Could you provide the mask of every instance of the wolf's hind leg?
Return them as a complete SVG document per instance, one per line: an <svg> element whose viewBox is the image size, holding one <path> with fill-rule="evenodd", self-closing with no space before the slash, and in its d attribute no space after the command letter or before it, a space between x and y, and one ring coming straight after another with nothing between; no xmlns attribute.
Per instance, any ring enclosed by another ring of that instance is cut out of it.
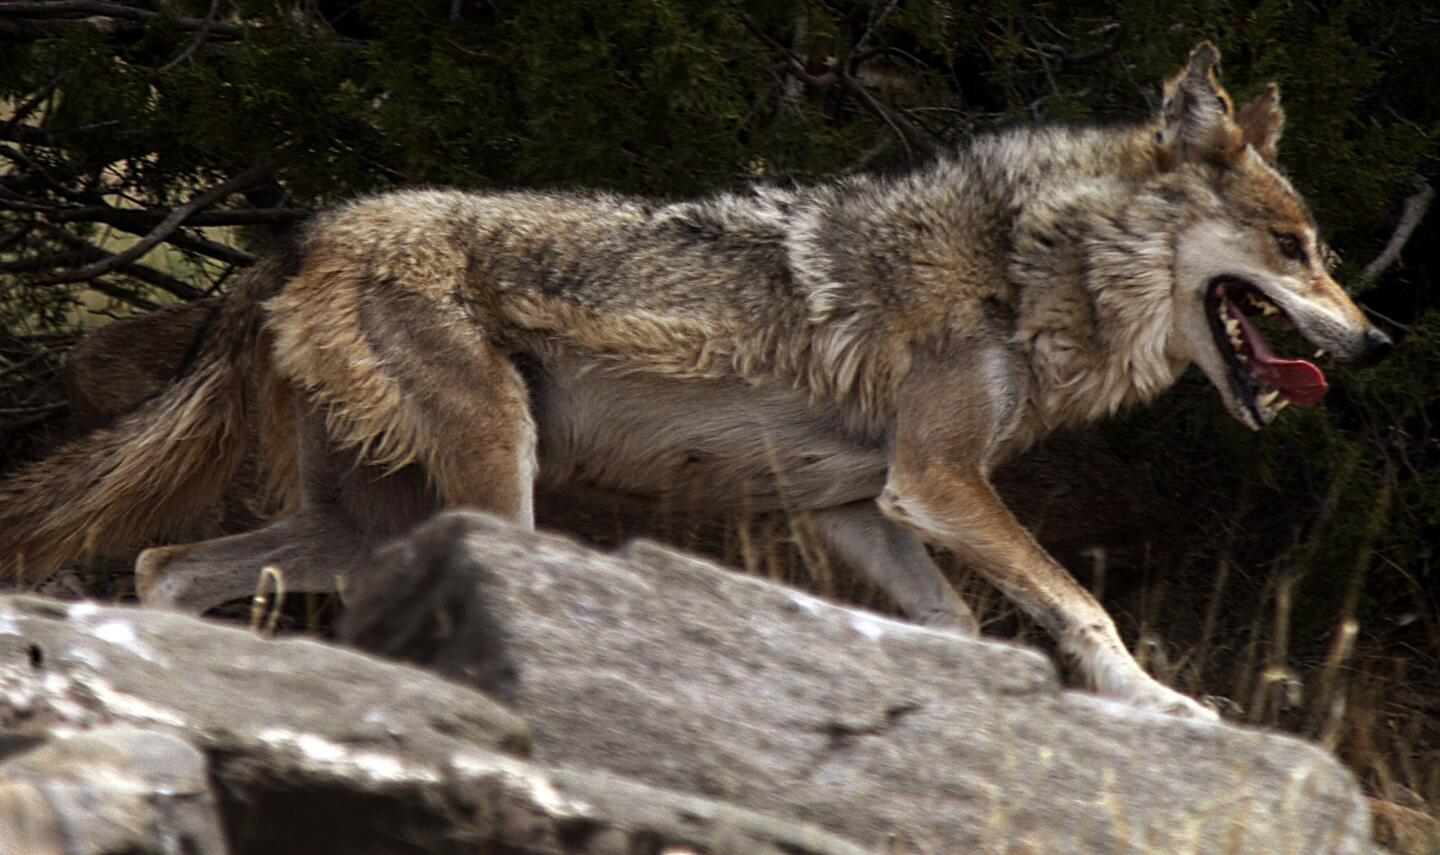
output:
<svg viewBox="0 0 1440 855"><path fill-rule="evenodd" d="M533 527L533 483L538 467L536 456L537 437L526 383L507 352L496 344L481 320L455 297L419 291L404 282L373 282L361 290L351 318L343 323L285 300L301 300L312 279L304 274L271 304L278 364L324 415L332 446L357 452L362 461L388 471L416 463L424 470L440 504L476 506L526 527Z"/></svg>
<svg viewBox="0 0 1440 855"><path fill-rule="evenodd" d="M848 565L866 575L890 597L906 616L923 625L957 630L968 635L979 631L976 619L931 558L922 541L916 534L886 518L873 501L867 500L814 512L813 517L818 532Z"/></svg>
<svg viewBox="0 0 1440 855"><path fill-rule="evenodd" d="M313 413L302 419L299 465L302 500L298 513L252 532L195 543L145 550L136 561L137 590L143 603L199 612L255 593L265 566L277 569L287 592L336 591L343 576L365 568L375 547L386 540L408 531L438 509L437 497L420 467L414 464L393 472L360 462L355 451L338 451L330 446L322 419Z"/></svg>
<svg viewBox="0 0 1440 855"><path fill-rule="evenodd" d="M166 607L199 614L222 604L254 595L263 585L267 593L331 592L339 589L343 577L368 559L370 542L319 514L305 512L252 532L190 544L152 548L141 553L136 563L136 587L144 605ZM261 579L268 567L279 575L273 580Z"/></svg>

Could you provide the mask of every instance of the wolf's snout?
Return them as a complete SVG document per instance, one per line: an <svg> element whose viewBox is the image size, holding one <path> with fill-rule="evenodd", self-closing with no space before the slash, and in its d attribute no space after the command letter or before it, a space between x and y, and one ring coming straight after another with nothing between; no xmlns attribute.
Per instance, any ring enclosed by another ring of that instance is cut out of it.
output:
<svg viewBox="0 0 1440 855"><path fill-rule="evenodd" d="M1388 356L1393 349L1393 342L1385 333L1377 329L1372 328L1365 333L1363 341L1363 347L1358 356L1353 360L1354 364L1362 366L1368 366L1376 364Z"/></svg>

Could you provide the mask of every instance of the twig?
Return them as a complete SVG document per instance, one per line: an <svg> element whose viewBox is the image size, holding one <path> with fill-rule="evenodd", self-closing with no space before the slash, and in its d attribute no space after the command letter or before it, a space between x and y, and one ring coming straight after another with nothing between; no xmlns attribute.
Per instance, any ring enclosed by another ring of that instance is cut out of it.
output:
<svg viewBox="0 0 1440 855"><path fill-rule="evenodd" d="M68 402L64 402L58 408L41 412L17 419L0 423L0 435L7 434L58 419L68 410L69 406Z"/></svg>
<svg viewBox="0 0 1440 855"><path fill-rule="evenodd" d="M204 42L212 28L218 13L220 0L211 0L211 4L203 20L202 25L188 46L175 58L161 66L157 71L162 73L168 71L183 62L189 60Z"/></svg>
<svg viewBox="0 0 1440 855"><path fill-rule="evenodd" d="M20 407L8 407L0 408L0 415L32 415L32 414L53 412L62 410L68 407L68 402L55 402L53 403Z"/></svg>
<svg viewBox="0 0 1440 855"><path fill-rule="evenodd" d="M802 95L802 82L794 75L787 71L782 81L781 88L781 103L791 108L795 108L799 106ZM801 47L808 33L808 17L802 12L796 18L792 36L791 56L798 56Z"/></svg>
<svg viewBox="0 0 1440 855"><path fill-rule="evenodd" d="M1405 199L1402 210L1402 215L1386 246L1378 256L1364 267L1360 275L1361 282L1372 282L1399 259L1401 252L1424 217L1434 199L1435 191L1423 177L1415 176L1414 180L1415 192Z"/></svg>
<svg viewBox="0 0 1440 855"><path fill-rule="evenodd" d="M48 351L41 350L3 369L0 369L0 379L9 375L23 370L29 366L45 358L50 355Z"/></svg>
<svg viewBox="0 0 1440 855"><path fill-rule="evenodd" d="M843 89L854 97L873 114L887 123L897 135L905 146L909 155L914 148L927 156L932 156L936 151L935 144L917 128L900 114L893 111L876 98L862 83L847 74L839 74L839 81Z"/></svg>
<svg viewBox="0 0 1440 855"><path fill-rule="evenodd" d="M204 238L187 235L177 231L164 241L184 251L193 252L229 264L243 266L251 266L259 261L258 256L226 244ZM146 233L145 227L127 224L114 224L116 229L141 236Z"/></svg>
<svg viewBox="0 0 1440 855"><path fill-rule="evenodd" d="M820 75L812 74L796 55L765 33L747 15L741 15L742 24L754 35L783 56L792 75L807 85L822 90L838 83L844 92L855 99L869 112L886 123L901 141L910 156L916 149L926 156L935 154L935 144L921 131L901 115L893 111L877 99L866 86L849 74L847 68L848 58L835 62L828 71Z"/></svg>
<svg viewBox="0 0 1440 855"><path fill-rule="evenodd" d="M108 223L125 229L154 227L164 219L165 214L156 211L123 209L101 205L53 208L43 214L51 222L66 222L75 221ZM287 224L306 219L312 215L312 210L307 208L253 208L196 213L186 220L186 227Z"/></svg>
<svg viewBox="0 0 1440 855"><path fill-rule="evenodd" d="M72 14L102 17L141 23L147 23L162 17L160 13L146 9L100 0L15 0L11 2L0 2L0 16L33 17L48 18L67 17ZM207 30L216 34L237 38L248 32L248 28L239 25L188 18L171 18L166 21L183 30Z"/></svg>
<svg viewBox="0 0 1440 855"><path fill-rule="evenodd" d="M119 272L164 290L179 298L187 300L201 299L204 295L202 291L146 265L130 262L119 262L112 265ZM80 237L62 229L56 228L51 230L53 235L63 243L74 248L85 256L95 259L95 263L111 263L120 256L104 250ZM46 281L43 277L39 284L59 284Z"/></svg>
<svg viewBox="0 0 1440 855"><path fill-rule="evenodd" d="M4 125L4 130L9 131L19 125L46 99L55 91L64 78L63 72L54 76L39 90L18 107L6 121Z"/></svg>
<svg viewBox="0 0 1440 855"><path fill-rule="evenodd" d="M0 252L4 252L27 237L33 228L33 223L24 223L18 228L0 238Z"/></svg>
<svg viewBox="0 0 1440 855"><path fill-rule="evenodd" d="M864 54L869 47L868 43L877 30L883 26L898 4L898 0L890 0L886 7L877 13L873 10L869 21L865 30L857 41L847 57L847 70L851 70L854 64L858 64L857 54Z"/></svg>
<svg viewBox="0 0 1440 855"><path fill-rule="evenodd" d="M32 145L53 146L57 145L57 141L51 132L31 125L21 124L16 124L11 120L0 126L0 140Z"/></svg>
<svg viewBox="0 0 1440 855"><path fill-rule="evenodd" d="M1061 58L1064 65L1071 67L1081 66L1092 63L1111 54L1120 46L1124 33L1122 22L1118 22L1104 26L1097 32L1109 29L1111 38L1099 47L1083 54L1063 54Z"/></svg>
<svg viewBox="0 0 1440 855"><path fill-rule="evenodd" d="M1386 315L1364 304L1356 302L1363 311L1372 316L1381 320L1394 327L1402 330L1408 334L1412 331L1410 326Z"/></svg>
<svg viewBox="0 0 1440 855"><path fill-rule="evenodd" d="M158 304L137 295L131 291L117 286L102 278L98 277L87 282L86 287L112 298L146 311L150 311L159 308Z"/></svg>
<svg viewBox="0 0 1440 855"><path fill-rule="evenodd" d="M63 271L44 278L36 284L55 284L85 280L107 272L139 258L174 232L195 212L216 202L235 192L261 180L273 167L273 162L265 162L248 168L230 179L197 195L189 202L173 210L153 229L134 245L122 253L69 271Z"/></svg>

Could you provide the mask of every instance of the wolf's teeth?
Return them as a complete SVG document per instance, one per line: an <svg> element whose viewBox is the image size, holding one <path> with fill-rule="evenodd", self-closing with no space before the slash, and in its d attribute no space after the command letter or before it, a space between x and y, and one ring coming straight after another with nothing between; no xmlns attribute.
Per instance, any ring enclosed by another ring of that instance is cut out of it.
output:
<svg viewBox="0 0 1440 855"><path fill-rule="evenodd" d="M1277 413L1291 404L1290 400L1286 398L1281 398L1278 402L1273 405L1272 410Z"/></svg>
<svg viewBox="0 0 1440 855"><path fill-rule="evenodd" d="M1241 328L1239 322L1227 315L1223 321L1225 329L1232 346L1239 350L1242 344Z"/></svg>
<svg viewBox="0 0 1440 855"><path fill-rule="evenodd" d="M1314 352L1313 358L1319 358L1325 356L1325 351L1322 347Z"/></svg>
<svg viewBox="0 0 1440 855"><path fill-rule="evenodd" d="M1267 303L1260 303L1260 310L1263 315L1268 316L1278 315L1279 311L1273 304Z"/></svg>
<svg viewBox="0 0 1440 855"><path fill-rule="evenodd" d="M1280 392L1276 389L1259 396L1258 400L1260 404L1268 408L1274 408L1276 400L1280 398Z"/></svg>

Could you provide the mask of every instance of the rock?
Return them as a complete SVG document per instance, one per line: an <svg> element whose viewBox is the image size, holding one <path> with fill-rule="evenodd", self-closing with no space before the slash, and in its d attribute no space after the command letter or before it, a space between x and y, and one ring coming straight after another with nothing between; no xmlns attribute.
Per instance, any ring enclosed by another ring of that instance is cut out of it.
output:
<svg viewBox="0 0 1440 855"><path fill-rule="evenodd" d="M63 602L28 596L0 597L0 729L15 730L56 725L79 727L115 722L165 726L182 732L208 751L243 753L266 747L271 734L303 734L341 745L387 745L426 763L463 748L479 747L524 752L530 739L525 723L490 698L422 672L385 662L332 645L304 639L265 639L253 632L157 610Z"/></svg>
<svg viewBox="0 0 1440 855"><path fill-rule="evenodd" d="M862 848L809 825L594 772L548 768L514 755L527 749L530 737L523 722L481 694L429 674L316 641L263 639L250 632L159 610L63 603L31 596L0 597L0 750L22 751L58 732L130 722L189 741L207 756L225 836L233 853L273 855L394 855L465 852L504 855L686 851L732 855L860 855ZM37 794L69 785L65 766L43 762L8 798L0 794L0 810L68 822L85 815L83 806L65 800L46 802ZM158 851L163 841L152 834L134 852ZM71 852L20 846L18 852ZM49 750L48 746L20 756L13 764Z"/></svg>
<svg viewBox="0 0 1440 855"><path fill-rule="evenodd" d="M205 756L183 740L169 734L122 726L102 728L61 737L0 763L0 852L39 855L162 855L223 855L226 850L208 781Z"/></svg>
<svg viewBox="0 0 1440 855"><path fill-rule="evenodd" d="M413 663L478 688L488 696L509 703L513 701L516 678L515 667L509 659L502 619L493 611L471 579L452 573L446 559L454 544L438 539L403 539L393 545L387 558L354 579L336 634L348 644L390 659ZM437 554L416 555L419 549L442 550Z"/></svg>
<svg viewBox="0 0 1440 855"><path fill-rule="evenodd" d="M614 556L600 555L561 538L522 532L480 514L449 511L380 555L380 572L354 580L383 587L396 611L429 608L432 586L441 585L453 609L472 585L471 605L504 623L489 631L516 672L512 704L534 728L534 756L545 763L607 771L658 787L702 795L816 824L848 838L890 852L976 851L1369 852L1370 813L1351 775L1323 750L1289 737L1143 712L1085 693L1062 691L1050 661L1024 648L933 631L838 606L648 544L637 544ZM408 614L405 625L424 626L423 615Z"/></svg>

